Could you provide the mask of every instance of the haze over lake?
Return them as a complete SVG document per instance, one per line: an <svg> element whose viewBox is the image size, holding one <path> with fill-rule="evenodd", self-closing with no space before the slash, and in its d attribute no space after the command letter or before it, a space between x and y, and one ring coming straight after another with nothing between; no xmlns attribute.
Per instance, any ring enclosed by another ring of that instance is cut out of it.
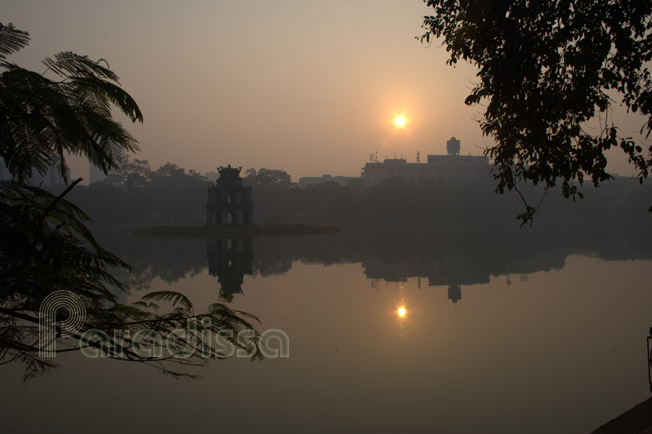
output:
<svg viewBox="0 0 652 434"><path fill-rule="evenodd" d="M398 0L260 1L172 0L0 0L0 329L1 433L223 433L652 434L652 141L652 2L635 0L500 1Z"/></svg>
<svg viewBox="0 0 652 434"><path fill-rule="evenodd" d="M116 432L128 421L131 430L216 432L305 432L307 425L313 432L481 432L523 433L587 432L647 397L644 345L652 296L648 286L652 276L650 239L636 236L626 228L583 229L569 225L541 225L527 232L507 228L494 234L467 227L391 232L376 229L345 231L340 234L294 238L231 239L229 248L224 240L155 240L130 236L129 228L101 227L95 230L102 241L136 267L129 278L132 288L127 301L133 301L149 290L178 290L190 297L199 311L222 296L231 296L233 307L259 316L262 330L278 328L290 337L290 357L252 362L235 356L195 370L202 379L177 381L142 366L72 355L61 357L62 369L22 386L18 367L3 371L5 413L16 415L8 428L40 432L67 423L67 432ZM40 418L28 417L32 408L42 408ZM402 318L397 311L401 306L407 310Z"/></svg>

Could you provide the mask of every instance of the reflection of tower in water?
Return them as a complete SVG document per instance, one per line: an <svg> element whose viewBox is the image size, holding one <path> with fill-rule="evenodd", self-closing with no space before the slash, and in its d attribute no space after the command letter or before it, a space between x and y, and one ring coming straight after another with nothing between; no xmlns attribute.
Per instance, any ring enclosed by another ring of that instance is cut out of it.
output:
<svg viewBox="0 0 652 434"><path fill-rule="evenodd" d="M225 239L211 239L207 240L207 254L209 273L212 276L216 276L220 285L220 294L227 299L232 299L233 295L242 293L242 286L245 274L253 274L252 266L253 260L253 249L251 240L243 238L227 238Z"/></svg>
<svg viewBox="0 0 652 434"><path fill-rule="evenodd" d="M449 283L448 288L448 299L452 301L453 303L457 303L462 297L461 289L461 285L458 283Z"/></svg>

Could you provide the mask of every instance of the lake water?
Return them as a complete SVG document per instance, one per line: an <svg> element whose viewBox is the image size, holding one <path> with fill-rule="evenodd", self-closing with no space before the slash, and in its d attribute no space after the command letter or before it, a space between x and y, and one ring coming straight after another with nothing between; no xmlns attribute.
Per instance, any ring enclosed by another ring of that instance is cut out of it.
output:
<svg viewBox="0 0 652 434"><path fill-rule="evenodd" d="M550 225L540 224L530 231L511 228L446 228L426 230L359 229L326 236L219 241L191 240L160 241L133 237L125 228L101 228L96 231L107 246L135 266L127 301L132 302L151 290L178 290L189 296L198 310L217 300L220 293L232 297L232 307L257 315L260 330L281 329L289 336L290 356L256 362L233 357L191 370L203 378L195 380L176 380L142 364L86 358L77 353L57 357L60 369L22 385L20 365L7 365L1 370L3 389L3 432L85 432L364 433L586 433L649 397L645 344L652 321L652 244L645 231L627 227Z"/></svg>

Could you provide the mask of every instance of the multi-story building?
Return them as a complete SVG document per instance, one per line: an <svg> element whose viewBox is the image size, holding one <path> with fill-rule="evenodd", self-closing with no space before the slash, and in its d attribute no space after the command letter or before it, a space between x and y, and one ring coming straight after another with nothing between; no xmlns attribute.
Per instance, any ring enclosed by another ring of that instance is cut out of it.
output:
<svg viewBox="0 0 652 434"><path fill-rule="evenodd" d="M373 161L366 164L362 171L362 178L366 186L371 186L390 178L396 178L414 182L428 181L440 181L447 185L463 185L480 178L489 176L491 167L487 158L482 156L467 156L459 155L460 147L460 141L453 136L447 143L448 155L427 155L427 163L408 163L404 158L392 158L386 159L382 162Z"/></svg>
<svg viewBox="0 0 652 434"><path fill-rule="evenodd" d="M39 173L37 169L32 169L32 176L28 183L33 186L54 187L66 185L66 181L60 173L58 165L52 164L44 174ZM0 158L0 181L8 181L14 179L6 166L4 159ZM70 181L70 168L67 168L67 177Z"/></svg>

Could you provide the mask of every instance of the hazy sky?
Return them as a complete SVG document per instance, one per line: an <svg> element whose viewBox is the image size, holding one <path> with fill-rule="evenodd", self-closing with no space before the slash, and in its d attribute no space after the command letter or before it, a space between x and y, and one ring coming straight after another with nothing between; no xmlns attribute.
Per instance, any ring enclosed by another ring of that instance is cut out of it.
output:
<svg viewBox="0 0 652 434"><path fill-rule="evenodd" d="M418 150L423 155L445 153L445 141L454 135L461 140L463 154L479 155L491 139L483 138L477 122L482 107L466 107L463 102L474 80L475 70L468 65L446 66L447 52L437 42L427 47L414 38L421 35L421 18L431 12L421 0L356 0L198 1L131 0L127 1L34 0L0 1L3 21L31 33L31 45L9 60L41 71L40 59L66 49L97 59L105 58L120 77L122 85L136 99L144 114L145 124L128 126L142 146L136 158L148 160L154 169L168 161L203 173L225 164L285 169L297 180L300 176L338 175L357 176L370 155L378 151L379 159L396 154L414 162ZM407 126L399 131L392 122L396 114L405 114ZM77 162L73 167L73 176L87 176L87 167ZM616 171L625 172L623 158L618 156ZM630 129L637 130L643 122L636 121Z"/></svg>

